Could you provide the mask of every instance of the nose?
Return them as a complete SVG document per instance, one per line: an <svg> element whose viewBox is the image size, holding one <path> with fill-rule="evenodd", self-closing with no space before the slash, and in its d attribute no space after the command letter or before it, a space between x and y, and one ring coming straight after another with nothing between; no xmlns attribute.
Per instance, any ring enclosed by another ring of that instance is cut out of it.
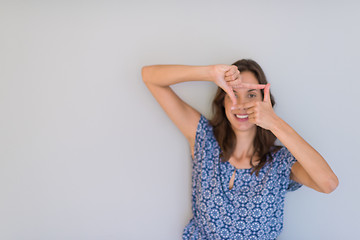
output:
<svg viewBox="0 0 360 240"><path fill-rule="evenodd" d="M250 99L245 96L247 95L243 93L239 91L239 92L236 93L236 105L231 107L231 112L234 114L244 114L246 113L246 109L240 106L247 103L251 101Z"/></svg>
<svg viewBox="0 0 360 240"><path fill-rule="evenodd" d="M237 99L237 105L245 104L246 103L250 102L249 99L248 99L244 97L239 94L238 93L237 97L236 101Z"/></svg>
<svg viewBox="0 0 360 240"><path fill-rule="evenodd" d="M241 105L246 103L247 101L242 100L239 98L237 98L237 102L236 105L232 106L231 108L231 112L234 114L241 114L245 112L246 110L245 108L241 107Z"/></svg>

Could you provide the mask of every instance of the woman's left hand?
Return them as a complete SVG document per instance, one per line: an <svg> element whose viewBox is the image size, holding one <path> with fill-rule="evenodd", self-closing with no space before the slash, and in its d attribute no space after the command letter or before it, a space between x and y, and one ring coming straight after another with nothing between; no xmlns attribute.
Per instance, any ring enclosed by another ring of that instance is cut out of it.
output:
<svg viewBox="0 0 360 240"><path fill-rule="evenodd" d="M279 118L275 113L272 107L270 96L270 84L267 84L264 89L264 96L263 101L258 101L250 102L232 107L235 109L238 108L242 108L246 110L246 112L248 115L248 121L257 125L258 126L268 130L272 130L275 125L276 127L276 124Z"/></svg>

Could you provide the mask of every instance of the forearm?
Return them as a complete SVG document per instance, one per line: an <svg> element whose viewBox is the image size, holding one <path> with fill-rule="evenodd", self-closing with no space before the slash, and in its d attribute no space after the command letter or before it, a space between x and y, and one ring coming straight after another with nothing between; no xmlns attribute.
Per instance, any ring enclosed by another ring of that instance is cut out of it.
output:
<svg viewBox="0 0 360 240"><path fill-rule="evenodd" d="M211 66L198 66L176 65L153 65L149 66L144 66L142 69L142 76L144 82L164 87L172 85L177 83L189 81L212 81L213 77L211 72L212 70Z"/></svg>
<svg viewBox="0 0 360 240"><path fill-rule="evenodd" d="M319 188L326 192L332 189L335 189L338 183L338 180L336 176L333 172L328 164L322 156L310 145L292 128L285 121L280 118L279 117L271 130L274 134L288 149L298 161Z"/></svg>

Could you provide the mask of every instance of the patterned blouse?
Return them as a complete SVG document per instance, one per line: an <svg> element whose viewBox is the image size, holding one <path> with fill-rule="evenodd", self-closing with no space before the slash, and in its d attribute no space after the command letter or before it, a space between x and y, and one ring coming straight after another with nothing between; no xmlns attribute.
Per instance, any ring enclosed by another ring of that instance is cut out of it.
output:
<svg viewBox="0 0 360 240"><path fill-rule="evenodd" d="M285 146L272 154L273 160L261 169L258 176L251 174L251 169L237 169L233 186L230 191L229 183L235 169L229 162L221 162L220 157L220 148L215 138L212 127L207 119L202 114L196 132L192 176L192 205L193 217L185 228L183 234L183 239L189 240L232 239L254 240L259 239L277 239L283 228L284 199L286 192L298 190L302 185L290 179L291 167L297 161Z"/></svg>

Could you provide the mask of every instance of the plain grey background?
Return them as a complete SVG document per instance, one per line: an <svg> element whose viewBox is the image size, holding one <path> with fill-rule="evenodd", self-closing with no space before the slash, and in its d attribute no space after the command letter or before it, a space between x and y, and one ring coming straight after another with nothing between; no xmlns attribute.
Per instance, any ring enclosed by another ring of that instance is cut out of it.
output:
<svg viewBox="0 0 360 240"><path fill-rule="evenodd" d="M272 86L272 91L277 102L276 112L323 155L339 178L341 184L332 194L326 195L305 187L286 196L284 229L279 240L352 239L358 235L359 198L358 174L359 164L359 60L360 54L359 3L347 1L304 1L300 2L278 1L235 1L72 1L0 1L0 218L0 240L44 239L125 239L180 239L184 227L191 217L191 158L186 140L165 114L142 82L141 66L155 64L185 64L189 65L230 64L241 58L252 58L262 66ZM192 82L175 85L174 89L180 96L206 116L211 116L210 105L216 87L210 82Z"/></svg>

